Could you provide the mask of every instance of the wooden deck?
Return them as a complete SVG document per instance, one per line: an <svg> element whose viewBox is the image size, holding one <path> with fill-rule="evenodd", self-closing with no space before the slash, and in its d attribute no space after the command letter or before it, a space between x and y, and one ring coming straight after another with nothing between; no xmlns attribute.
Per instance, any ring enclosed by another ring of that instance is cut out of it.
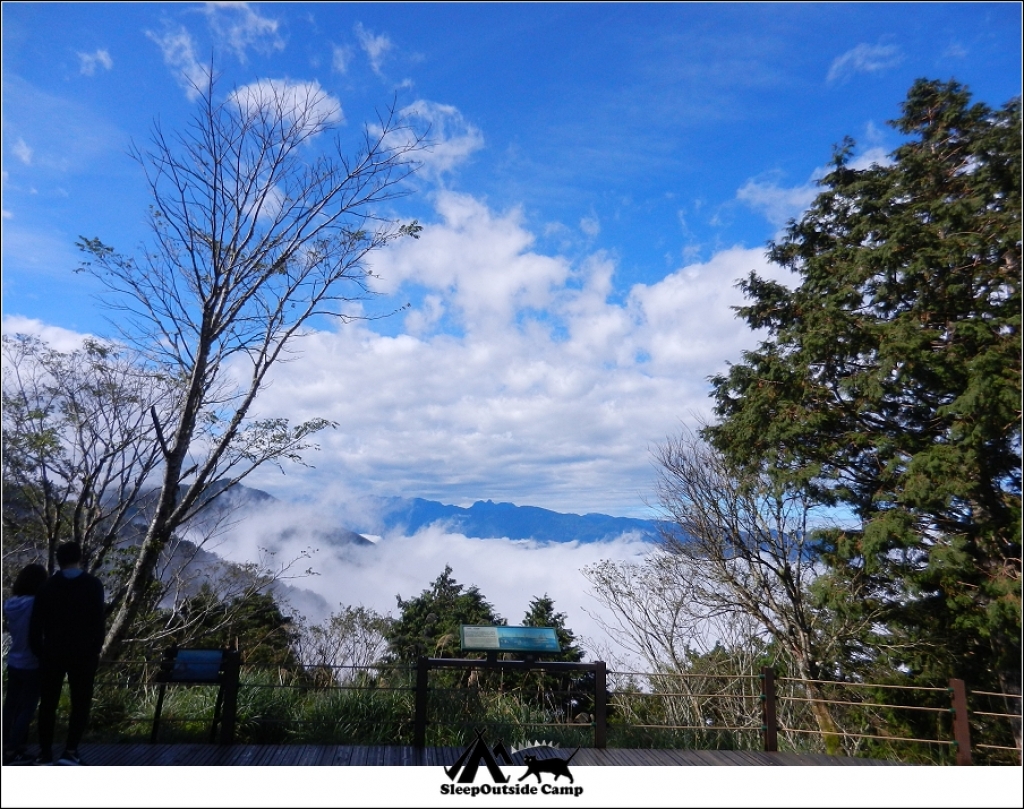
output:
<svg viewBox="0 0 1024 809"><path fill-rule="evenodd" d="M429 766L452 766L463 751L459 748L426 748L421 750L408 746L269 745L163 744L83 744L80 751L88 766ZM884 766L899 763L869 759L836 757L819 754L769 753L754 751L702 751L651 749L604 749L582 748L573 757L572 766ZM532 750L541 758L556 755L564 757L568 751ZM514 765L523 766L522 752L512 755Z"/></svg>

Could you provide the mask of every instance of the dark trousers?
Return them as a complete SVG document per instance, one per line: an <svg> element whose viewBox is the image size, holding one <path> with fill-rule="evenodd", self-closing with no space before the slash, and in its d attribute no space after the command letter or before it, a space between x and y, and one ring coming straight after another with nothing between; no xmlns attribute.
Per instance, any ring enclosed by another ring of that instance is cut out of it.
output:
<svg viewBox="0 0 1024 809"><path fill-rule="evenodd" d="M27 741L28 731L39 701L39 670L18 668L7 666L7 683L2 712L3 728L3 745L5 753L23 750Z"/></svg>
<svg viewBox="0 0 1024 809"><path fill-rule="evenodd" d="M71 705L65 749L76 749L87 726L93 695L93 687L98 664L98 655L83 659L71 660L42 660L40 667L40 701L38 722L40 750L42 756L52 755L57 710L65 676L68 681Z"/></svg>

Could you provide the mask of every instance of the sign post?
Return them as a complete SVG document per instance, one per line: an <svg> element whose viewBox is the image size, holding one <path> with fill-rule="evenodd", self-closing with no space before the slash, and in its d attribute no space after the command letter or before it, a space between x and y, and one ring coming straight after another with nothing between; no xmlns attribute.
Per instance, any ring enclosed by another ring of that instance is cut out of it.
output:
<svg viewBox="0 0 1024 809"><path fill-rule="evenodd" d="M527 672L533 670L562 674L572 672L593 673L596 690L593 728L595 748L605 748L607 743L606 666L604 662L580 663L557 661L546 662L536 659L539 654L556 654L561 651L555 627L522 627L461 625L460 632L462 652L487 652L487 660L439 658L418 658L415 694L414 744L419 750L425 746L428 720L427 702L429 670L439 668L476 668ZM525 658L521 660L497 660L498 652L517 654Z"/></svg>

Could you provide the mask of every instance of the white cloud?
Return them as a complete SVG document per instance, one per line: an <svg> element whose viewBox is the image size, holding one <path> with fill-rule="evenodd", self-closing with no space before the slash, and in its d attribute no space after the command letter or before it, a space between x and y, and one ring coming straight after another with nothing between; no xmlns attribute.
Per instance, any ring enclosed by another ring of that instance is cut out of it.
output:
<svg viewBox="0 0 1024 809"><path fill-rule="evenodd" d="M166 65L176 72L179 83L185 91L188 99L194 101L200 96L201 90L207 83L207 70L198 60L195 54L195 45L191 35L183 26L175 30L168 29L162 35L151 31L146 31L147 36L160 47Z"/></svg>
<svg viewBox="0 0 1024 809"><path fill-rule="evenodd" d="M106 49L99 49L93 54L77 52L80 62L80 72L84 75L93 76L98 65L109 71L113 66L113 61Z"/></svg>
<svg viewBox="0 0 1024 809"><path fill-rule="evenodd" d="M701 401L707 376L724 370L727 361L738 361L742 350L754 344L753 334L735 317L732 307L743 303L742 297L734 284L753 270L759 274L785 283L791 279L789 271L767 263L764 250L735 247L718 252L707 262L687 265L652 286L636 285L631 292L629 302L637 324L634 330L639 349L649 356L652 369L662 378L684 377L692 387L688 392L693 408L707 411L706 403ZM679 411L676 418L684 418L688 413Z"/></svg>
<svg viewBox="0 0 1024 809"><path fill-rule="evenodd" d="M418 100L399 111L401 115L426 131L428 148L417 156L422 163L423 171L437 179L466 160L473 153L484 146L484 138L479 128L467 122L456 107L425 100Z"/></svg>
<svg viewBox="0 0 1024 809"><path fill-rule="evenodd" d="M91 336L44 323L39 320L16 315L5 315L2 320L2 332L9 335L18 334L34 335L45 341L53 348L59 351L68 352L81 348L85 340Z"/></svg>
<svg viewBox="0 0 1024 809"><path fill-rule="evenodd" d="M347 73L348 67L352 57L351 49L345 46L333 46L332 51L332 67L334 71L343 74Z"/></svg>
<svg viewBox="0 0 1024 809"><path fill-rule="evenodd" d="M375 35L364 27L361 23L356 23L355 30L360 45L368 57L372 69L376 74L381 75L382 65L393 45L389 37L383 34Z"/></svg>
<svg viewBox="0 0 1024 809"><path fill-rule="evenodd" d="M278 35L278 21L260 15L245 2L208 2L203 7L214 41L228 47L240 62L246 63L249 48L264 54L283 49L285 45L284 40ZM189 100L195 101L208 80L208 68L197 58L195 41L191 33L183 26L172 28L168 26L162 34L147 30L145 34L161 48L165 64L174 70Z"/></svg>
<svg viewBox="0 0 1024 809"><path fill-rule="evenodd" d="M27 82L13 74L3 76L3 126L5 145L11 144L12 155L23 161L28 157L33 167L41 170L32 174L33 182L54 189L49 183L65 183L79 173L96 171L97 167L113 156L118 161L122 160L121 148L128 138L127 134L112 123L108 116L100 115L82 99L72 95L53 95L37 85ZM19 174L17 182L24 181Z"/></svg>
<svg viewBox="0 0 1024 809"><path fill-rule="evenodd" d="M446 192L436 195L437 221L427 224L420 240L406 240L376 255L374 265L392 295L375 306L381 312L411 297L416 305L393 321L357 321L333 330L314 331L294 344L296 360L276 366L257 402L253 417L285 416L297 422L320 415L339 423L316 437L322 449L306 456L314 468L288 467L286 476L267 466L247 481L285 499L316 493L328 500L342 482L348 493L420 496L463 505L485 498L574 512L642 513L654 479L650 450L696 414L710 414L708 376L720 372L756 340L729 308L744 302L734 283L752 271L785 281L785 272L767 263L762 249L732 248L704 262L684 265L657 282L617 291L615 259L601 252L576 260L541 253L519 210L496 212L472 197Z"/></svg>
<svg viewBox="0 0 1024 809"><path fill-rule="evenodd" d="M736 198L761 214L775 227L782 228L792 219L798 219L822 191L816 182L830 170L823 167L815 170L806 183L790 187L782 186L772 177L748 180L736 193ZM876 166L890 166L893 162L886 149L880 146L872 146L855 155L847 164L854 170L863 170ZM868 142L880 140L882 135L870 121L867 127Z"/></svg>
<svg viewBox="0 0 1024 809"><path fill-rule="evenodd" d="M816 183L832 169L823 166L813 171L807 181L799 185L780 185L778 172L769 172L761 177L749 179L736 192L736 199L759 212L776 227L780 228L792 219L799 219L823 189ZM852 170L861 171L876 166L891 166L893 161L883 144L886 134L872 121L868 121L864 128L864 139L869 145L851 158L847 164Z"/></svg>
<svg viewBox="0 0 1024 809"><path fill-rule="evenodd" d="M865 140L869 143L877 145L881 144L885 139L886 135L885 131L877 126L873 121L869 120L865 126Z"/></svg>
<svg viewBox="0 0 1024 809"><path fill-rule="evenodd" d="M581 217L580 224L580 228L587 237L594 238L600 234L601 227L599 219L595 216Z"/></svg>
<svg viewBox="0 0 1024 809"><path fill-rule="evenodd" d="M33 155L33 151L22 138L18 138L12 146L11 149L14 154L20 161L26 165L31 165Z"/></svg>
<svg viewBox="0 0 1024 809"><path fill-rule="evenodd" d="M237 88L229 97L238 107L243 116L258 114L260 110L270 108L284 120L312 133L318 132L328 125L342 123L344 118L340 102L321 88L317 81L303 82L272 79L263 79Z"/></svg>
<svg viewBox="0 0 1024 809"><path fill-rule="evenodd" d="M444 223L426 227L418 241L407 240L375 260L375 271L382 275L386 288L393 289L397 283L412 282L447 293L466 330L473 333L501 330L510 325L520 311L527 308L540 309L551 304L556 290L569 275L569 266L564 260L528 252L534 237L523 228L521 211L514 210L497 217L475 198L450 192L440 192L437 197L437 210Z"/></svg>
<svg viewBox="0 0 1024 809"><path fill-rule="evenodd" d="M963 59L969 55L969 51L961 43L954 41L949 44L941 55L946 58Z"/></svg>
<svg viewBox="0 0 1024 809"><path fill-rule="evenodd" d="M328 546L303 530L302 525L346 524L345 503L333 497L315 506L273 505L245 519L209 546L212 551L238 562L258 559L260 547L275 551L274 561L281 565L312 549L312 557L295 568L311 567L317 575L288 581L292 586L311 591L324 600L298 599L293 605L315 624L329 614L317 612L317 605L326 604L329 611L338 611L340 605L364 606L385 614L398 615L396 595L407 599L420 595L449 564L455 581L467 587L476 585L502 618L514 625L521 623L532 598L547 594L554 600L556 609L567 614L567 625L588 646L610 642L592 615L604 615L602 606L588 593L591 586L580 571L583 567L603 559L615 561L639 561L652 547L632 534L593 543L546 543L498 538L474 538L446 532L441 525L426 527L412 537L397 533L384 536L375 546ZM280 538L283 529L290 529L286 539Z"/></svg>
<svg viewBox="0 0 1024 809"><path fill-rule="evenodd" d="M258 481L274 493L319 491L339 479L370 493L421 496L462 504L488 498L575 512L636 513L653 480L649 450L696 413L709 414L708 376L721 371L755 340L729 308L743 302L733 283L753 270L769 276L782 271L768 266L762 250L728 249L702 264L686 265L656 284L634 286L624 301L615 301L615 261L600 252L578 262L538 253L518 210L497 214L472 197L445 192L437 197L438 223L427 225L420 240L409 240L376 256L374 264L394 302L417 290L418 299L397 335L384 335L359 322L310 335L297 345L301 359L275 369L273 383L259 399L260 415L287 415L296 420L322 415L342 425L317 437L323 450L308 457L318 469L260 473Z"/></svg>
<svg viewBox="0 0 1024 809"><path fill-rule="evenodd" d="M278 32L278 21L261 15L255 11L245 2L207 2L204 7L211 30L217 41L227 44L235 53L237 58L244 63L247 57L246 52L250 47L264 54L285 48L285 43Z"/></svg>
<svg viewBox="0 0 1024 809"><path fill-rule="evenodd" d="M857 155L849 162L849 167L856 170L864 170L876 166L884 167L893 165L893 161L888 151L881 147L872 147Z"/></svg>
<svg viewBox="0 0 1024 809"><path fill-rule="evenodd" d="M783 226L791 219L799 216L811 203L819 192L818 188L811 182L796 187L784 187L771 180L757 180L751 179L737 191L736 198L762 213L769 222L777 227Z"/></svg>
<svg viewBox="0 0 1024 809"><path fill-rule="evenodd" d="M884 71L897 66L903 61L903 54L896 45L870 45L862 43L834 59L827 76L827 82L844 81L857 73L875 73Z"/></svg>

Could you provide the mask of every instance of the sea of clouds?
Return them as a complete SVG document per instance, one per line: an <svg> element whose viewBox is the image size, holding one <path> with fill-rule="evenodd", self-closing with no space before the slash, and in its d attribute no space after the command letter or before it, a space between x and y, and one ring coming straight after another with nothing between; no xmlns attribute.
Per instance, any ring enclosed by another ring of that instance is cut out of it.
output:
<svg viewBox="0 0 1024 809"><path fill-rule="evenodd" d="M279 570L294 562L279 581L290 586L278 592L289 608L315 625L346 606L361 606L398 617L397 596L407 599L420 595L450 565L454 579L467 588L474 585L510 625L520 625L533 597L549 596L592 659L603 659L614 649L599 620L606 615L581 569L600 560L639 561L652 550L651 543L632 533L592 543L515 540L498 537L478 538L448 531L443 524L434 524L411 535L392 533L373 538L373 546L325 542L326 531L343 526L335 516L346 512L337 506L316 506L274 501L241 515L227 530L207 541L205 548L233 562L248 562L262 557Z"/></svg>

